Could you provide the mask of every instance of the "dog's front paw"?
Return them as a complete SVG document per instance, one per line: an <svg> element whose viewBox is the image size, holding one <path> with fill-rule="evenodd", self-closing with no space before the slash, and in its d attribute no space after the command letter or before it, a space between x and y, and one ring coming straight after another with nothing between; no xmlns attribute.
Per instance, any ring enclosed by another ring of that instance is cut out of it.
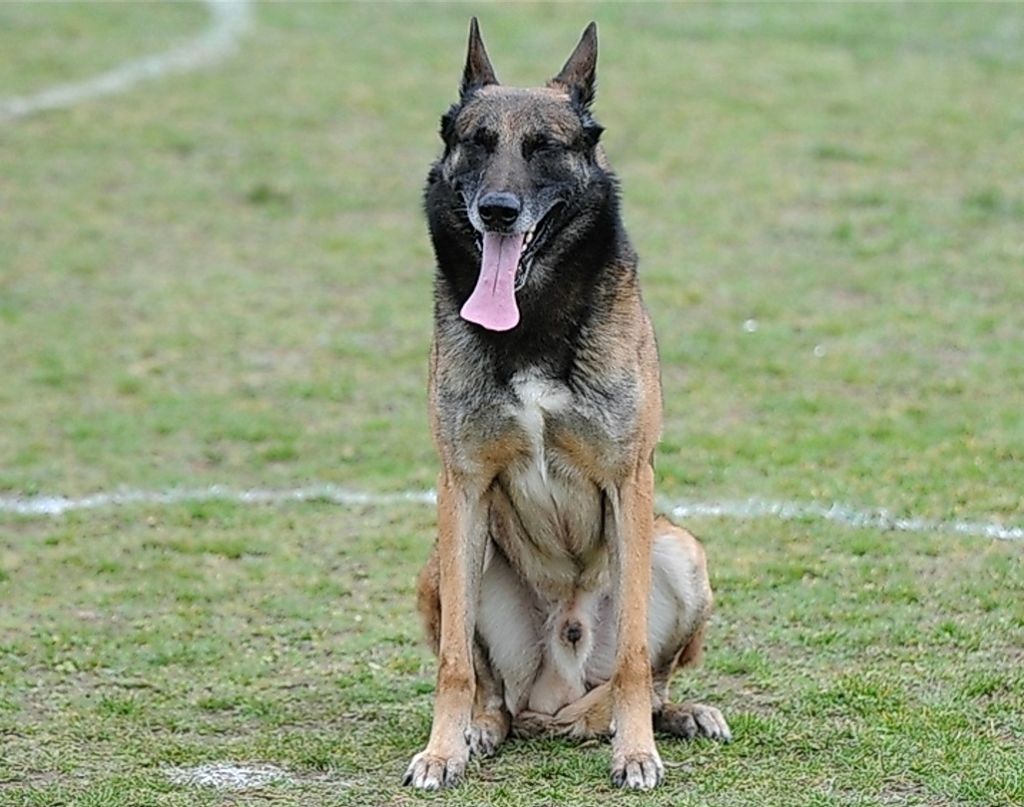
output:
<svg viewBox="0 0 1024 807"><path fill-rule="evenodd" d="M649 752L625 753L614 753L611 772L612 783L617 787L634 790L646 790L654 788L660 784L664 775L664 768L659 755L657 751L653 749Z"/></svg>
<svg viewBox="0 0 1024 807"><path fill-rule="evenodd" d="M468 754L460 757L453 756L447 757L430 753L426 750L413 757L403 778L403 785L425 790L435 790L445 787L451 787L457 785L461 780L465 771Z"/></svg>

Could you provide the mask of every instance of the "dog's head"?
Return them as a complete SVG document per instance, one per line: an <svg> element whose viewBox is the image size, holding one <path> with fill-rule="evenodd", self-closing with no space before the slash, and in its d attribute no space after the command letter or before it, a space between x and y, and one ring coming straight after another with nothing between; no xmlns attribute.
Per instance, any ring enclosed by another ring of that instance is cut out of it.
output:
<svg viewBox="0 0 1024 807"><path fill-rule="evenodd" d="M542 88L524 89L501 86L486 52L475 17L471 22L467 58L458 102L445 113L440 124L445 153L430 175L426 205L440 261L446 258L465 267L471 262L475 272L464 271L454 280L463 318L495 332L513 329L520 320L517 298L551 288L560 281L554 267L561 266L614 200L615 187L598 142L602 131L589 110L594 97L597 50L596 24L591 23L561 71Z"/></svg>

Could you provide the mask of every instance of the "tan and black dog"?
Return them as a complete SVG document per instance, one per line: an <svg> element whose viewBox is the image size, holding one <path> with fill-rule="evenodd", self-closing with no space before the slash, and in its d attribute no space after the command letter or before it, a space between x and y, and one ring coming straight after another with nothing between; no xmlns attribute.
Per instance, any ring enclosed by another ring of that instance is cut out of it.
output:
<svg viewBox="0 0 1024 807"><path fill-rule="evenodd" d="M429 394L433 435L443 464L438 483L438 535L435 550L420 578L419 605L439 661L433 725L426 748L411 760L404 782L431 790L459 782L471 755L489 755L512 732L525 735L612 736L612 782L642 790L656 786L664 775L653 732L728 740L729 728L717 708L666 702L672 671L698 657L712 599L702 547L693 536L653 513L653 454L661 427L661 394L655 337L638 288L636 258L620 219L616 180L599 143L602 129L591 116L597 50L596 27L592 23L560 73L543 88L521 89L499 85L473 19L460 99L442 118L443 155L429 173L425 203L437 264Z"/></svg>

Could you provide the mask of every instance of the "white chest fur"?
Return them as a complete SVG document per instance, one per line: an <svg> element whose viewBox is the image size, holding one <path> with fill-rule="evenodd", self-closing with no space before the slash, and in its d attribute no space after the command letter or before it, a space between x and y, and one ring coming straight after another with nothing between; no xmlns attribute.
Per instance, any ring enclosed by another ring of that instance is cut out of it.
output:
<svg viewBox="0 0 1024 807"><path fill-rule="evenodd" d="M512 381L518 399L513 414L529 441L531 449L503 473L508 495L517 515L516 524L521 533L513 539L516 546L507 548L542 594L559 599L580 584L582 577L591 577L594 564L604 565L603 553L594 553L602 544L602 496L597 484L545 439L551 425L567 418L573 406L572 392L564 383L530 374L521 374Z"/></svg>
<svg viewBox="0 0 1024 807"><path fill-rule="evenodd" d="M516 408L515 415L532 443L532 454L526 466L520 469L518 482L526 489L537 493L539 498L550 496L548 472L548 460L544 438L546 420L550 417L556 417L571 405L571 393L564 384L529 374L519 374L513 380L513 387L521 404Z"/></svg>

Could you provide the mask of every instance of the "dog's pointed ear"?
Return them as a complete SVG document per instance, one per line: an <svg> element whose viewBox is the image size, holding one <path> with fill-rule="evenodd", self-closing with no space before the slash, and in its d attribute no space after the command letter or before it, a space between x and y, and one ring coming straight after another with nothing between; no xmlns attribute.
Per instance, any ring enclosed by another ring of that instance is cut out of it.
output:
<svg viewBox="0 0 1024 807"><path fill-rule="evenodd" d="M460 90L463 97L477 88L491 84L497 84L498 80L490 61L481 37L477 17L471 17L466 63Z"/></svg>
<svg viewBox="0 0 1024 807"><path fill-rule="evenodd" d="M549 82L548 86L565 90L576 103L586 110L594 100L596 83L597 41L597 25L592 21L583 32L581 39L558 75Z"/></svg>

